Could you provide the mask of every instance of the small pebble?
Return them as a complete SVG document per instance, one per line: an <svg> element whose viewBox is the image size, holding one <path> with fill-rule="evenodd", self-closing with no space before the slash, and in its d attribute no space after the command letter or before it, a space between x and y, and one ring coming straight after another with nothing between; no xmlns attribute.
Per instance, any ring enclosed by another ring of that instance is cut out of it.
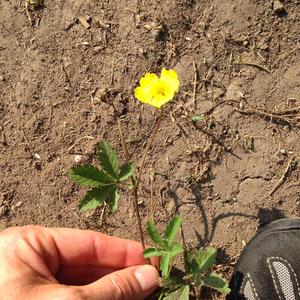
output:
<svg viewBox="0 0 300 300"><path fill-rule="evenodd" d="M287 155L287 151L284 149L280 149L280 153L283 155Z"/></svg>
<svg viewBox="0 0 300 300"><path fill-rule="evenodd" d="M280 2L282 1L276 0L273 3L273 11L278 14L285 13L286 13L286 11L284 7L283 3Z"/></svg>
<svg viewBox="0 0 300 300"><path fill-rule="evenodd" d="M76 163L80 163L82 161L83 157L82 155L76 155L74 158L74 162Z"/></svg>
<svg viewBox="0 0 300 300"><path fill-rule="evenodd" d="M35 153L34 156L37 160L41 160L41 156L39 154Z"/></svg>

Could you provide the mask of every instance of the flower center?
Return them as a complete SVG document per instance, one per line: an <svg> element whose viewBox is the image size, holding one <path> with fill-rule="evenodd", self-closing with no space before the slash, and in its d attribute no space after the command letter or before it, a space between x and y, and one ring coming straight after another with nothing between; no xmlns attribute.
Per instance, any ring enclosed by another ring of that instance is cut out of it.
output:
<svg viewBox="0 0 300 300"><path fill-rule="evenodd" d="M166 95L166 89L164 85L160 84L158 84L158 86L156 88L156 93L159 95L161 95L165 97Z"/></svg>

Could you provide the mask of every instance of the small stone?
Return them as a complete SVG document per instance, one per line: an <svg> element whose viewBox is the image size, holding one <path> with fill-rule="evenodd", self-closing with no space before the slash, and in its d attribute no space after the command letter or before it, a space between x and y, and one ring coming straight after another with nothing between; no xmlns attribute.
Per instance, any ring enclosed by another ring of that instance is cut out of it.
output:
<svg viewBox="0 0 300 300"><path fill-rule="evenodd" d="M5 81L5 77L1 75L0 76L0 81Z"/></svg>
<svg viewBox="0 0 300 300"><path fill-rule="evenodd" d="M3 206L1 206L0 209L0 218L6 215L7 215L8 211L9 211L7 206L5 205Z"/></svg>
<svg viewBox="0 0 300 300"><path fill-rule="evenodd" d="M278 0L275 0L273 3L273 11L278 14L286 13L286 11L282 2Z"/></svg>
<svg viewBox="0 0 300 300"><path fill-rule="evenodd" d="M15 208L17 208L23 205L23 201L20 201L17 203L16 204L14 207Z"/></svg>
<svg viewBox="0 0 300 300"><path fill-rule="evenodd" d="M83 157L82 155L76 155L74 158L74 162L76 163L80 163L82 161Z"/></svg>
<svg viewBox="0 0 300 300"><path fill-rule="evenodd" d="M283 149L280 149L280 154L285 155L287 155L287 150Z"/></svg>
<svg viewBox="0 0 300 300"><path fill-rule="evenodd" d="M169 201L166 205L166 207L165 207L167 212L169 213L173 213L175 208L175 204L173 200Z"/></svg>
<svg viewBox="0 0 300 300"><path fill-rule="evenodd" d="M41 156L39 154L35 153L34 156L37 160L41 160Z"/></svg>

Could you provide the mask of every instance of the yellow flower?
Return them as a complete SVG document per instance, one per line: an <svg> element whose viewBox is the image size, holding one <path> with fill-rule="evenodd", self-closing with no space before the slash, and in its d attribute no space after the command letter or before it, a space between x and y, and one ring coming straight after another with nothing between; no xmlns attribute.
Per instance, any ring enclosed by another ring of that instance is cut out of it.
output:
<svg viewBox="0 0 300 300"><path fill-rule="evenodd" d="M162 69L160 77L153 73L146 73L140 80L140 86L135 89L135 97L142 102L148 104L157 108L161 108L161 106L165 104L173 98L178 90L179 86L179 82L178 78L177 73L173 70Z"/></svg>

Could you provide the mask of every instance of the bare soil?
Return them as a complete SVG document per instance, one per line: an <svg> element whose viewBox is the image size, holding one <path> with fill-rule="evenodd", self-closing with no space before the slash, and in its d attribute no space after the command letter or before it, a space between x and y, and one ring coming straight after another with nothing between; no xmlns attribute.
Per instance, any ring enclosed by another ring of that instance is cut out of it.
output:
<svg viewBox="0 0 300 300"><path fill-rule="evenodd" d="M140 194L142 215L145 221L151 214L149 196L153 190L154 218L161 229L176 212L183 216L186 242L192 247L211 244L219 248L220 271L228 277L240 252L259 227L279 218L300 215L300 170L297 164L300 152L299 134L300 118L299 0L276 1L214 0L201 1L183 0L97 1L91 0L45 1L43 7L25 10L25 0L0 0L0 229L15 225L36 224L47 226L65 226L94 229L126 238L139 239L131 196L124 190L118 213L113 217L101 208L86 214L80 213L77 204L84 191L69 181L66 175L70 167L77 163L95 163L96 144L102 140L110 141L124 159L117 123L121 118L132 160L138 161L159 113L137 102L133 96L133 90L141 76L148 71L159 73L163 67L176 69L180 77L181 89L175 100L166 108L162 126L144 172ZM203 114L204 119L195 123L191 121L192 116ZM157 173L151 181L151 170Z"/></svg>

